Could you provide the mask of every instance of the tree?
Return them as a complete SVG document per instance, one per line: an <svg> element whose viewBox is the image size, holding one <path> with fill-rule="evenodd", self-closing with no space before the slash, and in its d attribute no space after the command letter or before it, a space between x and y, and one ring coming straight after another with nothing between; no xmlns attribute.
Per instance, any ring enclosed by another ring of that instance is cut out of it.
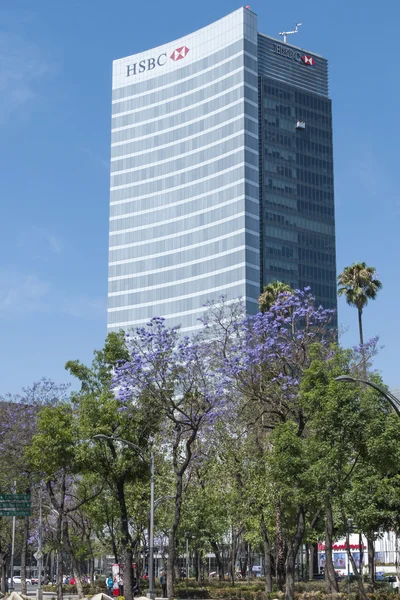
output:
<svg viewBox="0 0 400 600"><path fill-rule="evenodd" d="M132 600L133 576L132 568L134 548L138 548L138 539L132 539L132 522L129 509L128 495L133 495L130 486L137 486L148 480L149 472L140 455L148 452L151 435L157 430L158 415L151 411L151 407L137 404L130 407L129 414L123 409L112 388L113 374L118 365L130 359L125 343L125 336L123 332L117 333L113 332L108 335L103 349L95 352L91 367L83 365L78 361L69 361L65 367L80 381L81 390L73 395L73 403L77 420L77 436L81 441L77 450L81 463L81 472L87 477L94 475L104 488L110 491L112 498L105 492L106 501L101 513L93 507L96 515L104 517L103 532L107 529L111 537L114 555L118 553L117 536L115 518L116 507L112 500L116 501L118 508L117 522L119 526L119 541L124 564L124 588L126 600ZM93 441L96 434L108 436L106 441ZM119 442L118 438L131 442L138 450ZM95 521L97 530L102 530L102 525Z"/></svg>
<svg viewBox="0 0 400 600"><path fill-rule="evenodd" d="M221 408L215 382L215 372L208 348L186 337L182 339L177 328L168 328L162 318L153 318L146 327L138 328L133 336L128 336L126 341L129 352L129 360L120 364L116 370L114 383L120 400L125 410L125 418L129 418L135 406L142 404L149 410L155 410L161 417L161 435L164 442L169 448L174 478L174 493L175 503L174 514L169 532L167 585L169 600L174 600L174 571L176 551L176 542L181 516L184 491L184 477L192 460L195 449L195 442L202 430L213 425Z"/></svg>
<svg viewBox="0 0 400 600"><path fill-rule="evenodd" d="M259 304L260 311L264 313L269 311L271 307L277 303L286 299L289 295L293 293L293 289L287 284L281 281L275 280L265 286L264 285L264 289L258 300Z"/></svg>
<svg viewBox="0 0 400 600"><path fill-rule="evenodd" d="M377 277L376 268L367 266L365 262L360 262L347 267L338 275L338 296L344 295L348 304L357 308L358 312L358 318L360 342L361 346L364 346L364 341L362 317L363 309L367 305L369 300L374 300L378 292L382 287L382 283ZM365 361L364 362L364 374L366 370Z"/></svg>

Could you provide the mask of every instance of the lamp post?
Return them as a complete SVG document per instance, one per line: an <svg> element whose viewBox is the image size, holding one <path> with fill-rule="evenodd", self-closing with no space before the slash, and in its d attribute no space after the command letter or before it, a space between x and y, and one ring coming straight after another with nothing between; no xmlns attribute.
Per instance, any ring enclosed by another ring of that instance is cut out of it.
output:
<svg viewBox="0 0 400 600"><path fill-rule="evenodd" d="M118 437L103 435L105 434L98 434L93 436L93 439L111 441L116 441L133 448L137 453L142 461L148 466L150 466L151 483L150 484L150 520L149 543L149 590L146 596L152 600L155 600L154 581L154 501L154 452L152 451L150 455L150 465L143 453L141 448L132 442Z"/></svg>
<svg viewBox="0 0 400 600"><path fill-rule="evenodd" d="M359 383L367 385L378 391L381 395L385 397L395 411L400 418L400 403L398 399L392 394L373 382L355 378L348 375L342 375L335 378L336 381L347 383Z"/></svg>
<svg viewBox="0 0 400 600"><path fill-rule="evenodd" d="M186 544L186 595L188 598L188 591L189 571L189 532L185 532Z"/></svg>

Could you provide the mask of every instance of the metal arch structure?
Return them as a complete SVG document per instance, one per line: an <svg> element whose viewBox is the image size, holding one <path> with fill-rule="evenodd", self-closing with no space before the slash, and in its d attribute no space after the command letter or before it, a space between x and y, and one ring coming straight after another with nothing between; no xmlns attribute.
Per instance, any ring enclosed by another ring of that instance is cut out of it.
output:
<svg viewBox="0 0 400 600"><path fill-rule="evenodd" d="M385 397L395 411L398 417L400 418L400 400L395 396L380 386L373 382L360 379L357 379L347 375L343 375L335 378L336 381L347 383L359 383L367 385L378 391L381 395Z"/></svg>

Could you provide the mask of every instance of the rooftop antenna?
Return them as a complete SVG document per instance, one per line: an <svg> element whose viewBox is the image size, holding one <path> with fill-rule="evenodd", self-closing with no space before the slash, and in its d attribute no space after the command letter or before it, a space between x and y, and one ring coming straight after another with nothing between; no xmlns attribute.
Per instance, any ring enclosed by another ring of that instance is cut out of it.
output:
<svg viewBox="0 0 400 600"><path fill-rule="evenodd" d="M280 32L279 35L282 36L283 36L283 42L286 43L287 43L287 36L293 34L297 34L299 30L298 31L298 27L302 25L302 23L296 23L295 30L293 31Z"/></svg>

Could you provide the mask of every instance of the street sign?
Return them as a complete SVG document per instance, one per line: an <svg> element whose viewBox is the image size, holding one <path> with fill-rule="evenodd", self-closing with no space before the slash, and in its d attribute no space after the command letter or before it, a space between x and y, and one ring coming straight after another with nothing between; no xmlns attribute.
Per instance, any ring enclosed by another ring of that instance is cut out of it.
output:
<svg viewBox="0 0 400 600"><path fill-rule="evenodd" d="M0 516L31 516L31 498L29 494L0 494Z"/></svg>
<svg viewBox="0 0 400 600"><path fill-rule="evenodd" d="M29 502L12 502L10 501L2 503L0 500L0 510L5 509L13 508L30 509L31 507L31 503Z"/></svg>
<svg viewBox="0 0 400 600"><path fill-rule="evenodd" d="M0 510L0 517L7 516L13 516L11 517L18 516L31 516L31 511L27 509L23 510L15 509L10 509L4 510Z"/></svg>
<svg viewBox="0 0 400 600"><path fill-rule="evenodd" d="M31 498L30 494L0 494L0 502L5 501L29 501L32 499Z"/></svg>
<svg viewBox="0 0 400 600"><path fill-rule="evenodd" d="M40 560L42 557L43 559L44 553L41 551L39 550L33 555L36 560Z"/></svg>

